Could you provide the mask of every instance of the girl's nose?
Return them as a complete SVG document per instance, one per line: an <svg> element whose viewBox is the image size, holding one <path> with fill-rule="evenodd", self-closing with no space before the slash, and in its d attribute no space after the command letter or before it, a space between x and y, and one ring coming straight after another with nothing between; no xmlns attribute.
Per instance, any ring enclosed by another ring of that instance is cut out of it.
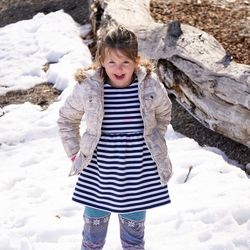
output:
<svg viewBox="0 0 250 250"><path fill-rule="evenodd" d="M117 71L122 71L122 65L117 65Z"/></svg>

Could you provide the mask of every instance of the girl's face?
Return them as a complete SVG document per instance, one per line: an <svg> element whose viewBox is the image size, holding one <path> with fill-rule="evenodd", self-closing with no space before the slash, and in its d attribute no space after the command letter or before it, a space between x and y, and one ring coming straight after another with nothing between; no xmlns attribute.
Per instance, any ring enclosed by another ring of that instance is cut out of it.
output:
<svg viewBox="0 0 250 250"><path fill-rule="evenodd" d="M121 88L126 87L131 83L133 78L133 74L138 64L139 58L136 62L129 58L123 54L118 50L112 49L110 49L106 51L104 60L102 64L103 68L104 67L109 79L111 85L115 87L119 87Z"/></svg>

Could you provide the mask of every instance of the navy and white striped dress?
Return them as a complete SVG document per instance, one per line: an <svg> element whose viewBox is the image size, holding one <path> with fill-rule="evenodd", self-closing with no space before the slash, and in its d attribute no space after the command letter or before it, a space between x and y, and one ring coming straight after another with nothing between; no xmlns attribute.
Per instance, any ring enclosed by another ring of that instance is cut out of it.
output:
<svg viewBox="0 0 250 250"><path fill-rule="evenodd" d="M136 79L132 84L125 88L116 88L107 83L104 84L104 117L102 127L102 134L99 142L94 152L91 162L81 173L78 179L72 200L94 208L117 213L127 213L145 210L151 208L166 204L170 202L167 186L162 186L160 182L160 178L157 171L157 168L145 143L143 135L143 122L140 111L140 105L138 95L138 83Z"/></svg>

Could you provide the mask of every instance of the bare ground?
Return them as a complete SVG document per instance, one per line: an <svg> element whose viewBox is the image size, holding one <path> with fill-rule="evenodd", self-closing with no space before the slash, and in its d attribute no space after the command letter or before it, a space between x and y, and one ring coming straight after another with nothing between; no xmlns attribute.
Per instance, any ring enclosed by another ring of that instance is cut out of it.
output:
<svg viewBox="0 0 250 250"><path fill-rule="evenodd" d="M0 107L3 107L7 105L14 104L20 104L26 102L30 102L34 104L40 105L43 109L45 109L52 103L57 100L58 96L60 95L61 91L57 90L58 89L53 88L53 85L48 83L42 83L32 88L27 90L23 90L13 91L7 92L7 94L3 96L0 96Z"/></svg>

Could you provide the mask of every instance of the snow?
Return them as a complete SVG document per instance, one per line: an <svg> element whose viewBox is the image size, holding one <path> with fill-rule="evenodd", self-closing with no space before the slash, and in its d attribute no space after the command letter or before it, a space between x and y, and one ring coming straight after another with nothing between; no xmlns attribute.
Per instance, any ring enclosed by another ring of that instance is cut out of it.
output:
<svg viewBox="0 0 250 250"><path fill-rule="evenodd" d="M13 24L8 25L0 29L0 55L1 65L0 78L1 76L0 94L3 94L10 90L25 89L32 87L36 84L47 81L54 83L56 88L61 90L67 88L68 76L72 74L75 70L83 65L87 65L91 63L90 53L87 47L82 45L82 41L79 35L84 33L71 17L62 11L58 11L47 15L40 13L33 17L33 19L21 21ZM45 73L42 69L47 62L51 63L48 73Z"/></svg>
<svg viewBox="0 0 250 250"><path fill-rule="evenodd" d="M28 102L20 105L9 105L0 110L0 166L1 170L0 185L1 204L0 209L0 250L75 250L80 249L83 222L82 217L83 207L71 200L72 194L77 177L68 177L70 166L70 161L63 150L57 131L56 121L58 116L58 110L69 93L75 83L73 75L77 68L90 65L91 61L90 52L78 34L88 34L89 26L80 26L75 23L70 16L62 11L46 14L39 14L28 20L8 25L0 29L0 95L12 90L29 88L39 83L47 81L53 83L56 88L63 90L62 94L57 101L44 110L39 107ZM237 166L237 162L229 161L224 153L216 148L200 147L197 142L178 133L170 126L166 136L170 157L173 164L174 174L169 183L169 190L172 200L172 204L149 210L147 213L145 241L147 250L250 250L250 184L249 177ZM120 250L119 229L117 215L113 214L110 223L105 250ZM52 63L48 71L44 72L42 68L45 63ZM186 183L185 181L190 170ZM85 125L83 120L83 129Z"/></svg>

